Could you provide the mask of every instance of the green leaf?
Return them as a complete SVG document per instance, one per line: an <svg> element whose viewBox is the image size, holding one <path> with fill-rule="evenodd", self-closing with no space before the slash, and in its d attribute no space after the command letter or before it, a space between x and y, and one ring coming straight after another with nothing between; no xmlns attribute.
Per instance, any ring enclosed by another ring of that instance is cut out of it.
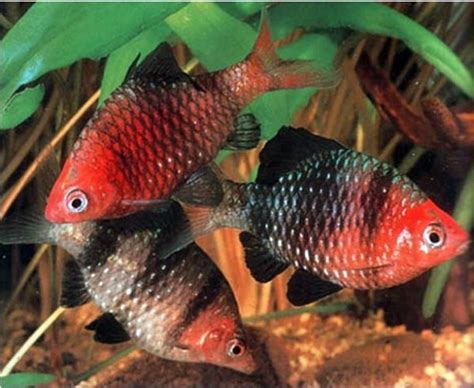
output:
<svg viewBox="0 0 474 388"><path fill-rule="evenodd" d="M218 4L224 11L233 16L239 19L244 19L256 14L261 11L264 6L264 3L258 2L223 2Z"/></svg>
<svg viewBox="0 0 474 388"><path fill-rule="evenodd" d="M454 263L453 259L438 266L432 270L423 298L422 313L425 318L429 318L433 316L452 267ZM454 219L466 230L470 231L474 224L474 168L471 168L463 187L455 208L453 214Z"/></svg>
<svg viewBox="0 0 474 388"><path fill-rule="evenodd" d="M38 85L33 88L28 88L14 95L0 111L0 130L6 129L10 129L27 118L32 114L33 114L41 102L44 94L44 89L43 85Z"/></svg>
<svg viewBox="0 0 474 388"><path fill-rule="evenodd" d="M36 373L30 373L26 372L24 373L17 373L11 374L5 377L0 377L0 387L5 388L22 387L33 386L50 383L56 379L56 376L50 374Z"/></svg>
<svg viewBox="0 0 474 388"><path fill-rule="evenodd" d="M4 106L19 87L36 79L47 72L70 64L82 58L99 58L110 53L150 27L158 25L168 16L182 7L183 3L35 3L7 34L0 44L0 106Z"/></svg>
<svg viewBox="0 0 474 388"><path fill-rule="evenodd" d="M414 21L400 13L382 4L368 3L286 3L274 7L269 11L275 38L280 38L286 35L296 27L303 27L307 29L349 28L358 31L389 36L403 40L408 47L422 56L425 60L433 65L442 73L468 95L474 98L474 79L472 74L446 44L429 31Z"/></svg>
<svg viewBox="0 0 474 388"><path fill-rule="evenodd" d="M127 73L130 66L136 58L140 54L139 63L143 61L148 54L170 35L171 31L165 23L161 23L143 32L116 50L111 53L107 60L101 86L101 93L99 101L99 106L108 97L111 92L121 85Z"/></svg>
<svg viewBox="0 0 474 388"><path fill-rule="evenodd" d="M244 59L251 49L256 37L256 32L247 24L238 20L221 9L218 5L211 3L195 2L197 3L191 3L166 19L167 23L174 32L189 46L193 53L206 68L208 71L215 71L236 63Z"/></svg>

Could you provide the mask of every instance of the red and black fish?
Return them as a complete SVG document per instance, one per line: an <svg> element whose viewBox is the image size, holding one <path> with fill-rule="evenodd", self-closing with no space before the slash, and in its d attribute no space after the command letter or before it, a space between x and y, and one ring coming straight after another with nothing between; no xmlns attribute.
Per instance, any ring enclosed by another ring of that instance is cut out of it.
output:
<svg viewBox="0 0 474 388"><path fill-rule="evenodd" d="M87 123L67 160L50 194L45 212L46 218L52 222L75 222L124 216L168 198L197 170L211 161L226 143L235 148L252 148L258 143L258 134L247 118L237 118L239 112L257 97L269 91L288 88L323 87L334 86L338 78L333 75L322 75L314 71L310 61L283 61L278 58L273 44L267 20L263 18L259 34L252 51L242 62L222 70L193 77L183 73L177 65L169 44L162 44L133 71L127 81L110 96Z"/></svg>
<svg viewBox="0 0 474 388"><path fill-rule="evenodd" d="M215 190L224 198L216 208L189 207L187 211L193 220L195 235L220 227L234 227L244 230L240 237L244 247L248 267L255 278L263 282L268 281L291 265L298 269L288 284L288 297L293 304L305 304L345 287L357 289L374 289L391 287L406 282L434 266L462 253L467 248L468 234L446 213L439 208L411 181L391 166L374 158L347 148L335 141L311 134L303 129L283 127L274 139L268 142L260 155L260 165L256 183L239 184L224 180L218 185L214 184ZM188 188L189 195L206 195L206 191L213 190L209 177L204 185L197 181ZM217 177L209 167L207 175Z"/></svg>
<svg viewBox="0 0 474 388"><path fill-rule="evenodd" d="M208 363L230 368L249 374L253 372L256 366L252 352L249 348L234 296L225 278L209 257L197 245L192 244L173 254L165 260L156 260L168 237L174 233L173 226L181 220L185 222L181 207L175 202L166 213L140 212L124 218L105 221L64 224L53 224L38 216L22 216L0 224L0 243L7 244L47 242L61 246L73 255L75 259L68 262L63 279L63 291L61 304L67 307L76 307L93 299L106 313L90 324L87 328L95 331L95 340L106 343L118 343L132 339L140 347L163 358L186 362Z"/></svg>

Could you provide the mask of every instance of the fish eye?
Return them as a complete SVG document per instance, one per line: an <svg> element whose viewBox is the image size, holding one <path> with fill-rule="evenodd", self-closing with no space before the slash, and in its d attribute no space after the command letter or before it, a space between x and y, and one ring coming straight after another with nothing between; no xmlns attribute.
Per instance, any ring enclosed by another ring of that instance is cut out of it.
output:
<svg viewBox="0 0 474 388"><path fill-rule="evenodd" d="M437 224L431 224L424 230L423 237L424 243L431 248L438 248L444 245L446 237L445 230L441 225L436 223Z"/></svg>
<svg viewBox="0 0 474 388"><path fill-rule="evenodd" d="M235 358L242 356L245 352L246 351L246 347L245 343L241 339L235 338L231 340L230 340L227 345L227 353L230 357Z"/></svg>
<svg viewBox="0 0 474 388"><path fill-rule="evenodd" d="M67 196L67 209L73 213L80 213L84 211L87 207L88 205L88 199L86 194L80 190L72 190Z"/></svg>

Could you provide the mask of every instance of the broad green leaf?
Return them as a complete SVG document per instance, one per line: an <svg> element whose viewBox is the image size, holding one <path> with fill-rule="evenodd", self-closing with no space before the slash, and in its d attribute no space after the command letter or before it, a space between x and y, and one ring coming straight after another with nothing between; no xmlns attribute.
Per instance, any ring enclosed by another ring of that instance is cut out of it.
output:
<svg viewBox="0 0 474 388"><path fill-rule="evenodd" d="M239 19L244 19L256 14L264 8L264 3L258 2L223 2L218 4L224 11L233 16Z"/></svg>
<svg viewBox="0 0 474 388"><path fill-rule="evenodd" d="M20 388L30 386L35 386L49 383L55 380L56 376L50 374L38 373L17 373L11 374L5 377L0 377L0 387L5 388Z"/></svg>
<svg viewBox="0 0 474 388"><path fill-rule="evenodd" d="M213 3L205 3L198 2L191 3L166 19L166 21L172 30L189 46L193 53L206 68L208 71L215 71L236 63L244 59L251 49L256 37L256 33L250 26L228 14L217 5Z"/></svg>
<svg viewBox="0 0 474 388"><path fill-rule="evenodd" d="M425 60L433 65L442 73L468 95L474 98L474 79L472 74L446 44L429 31L406 16L382 4L370 3L324 3L286 3L271 8L270 15L274 37L279 38L285 36L295 28L299 26L308 29L348 28L367 33L384 35L394 37L403 40L407 46L422 56Z"/></svg>
<svg viewBox="0 0 474 388"><path fill-rule="evenodd" d="M44 94L44 89L43 85L38 85L33 88L28 88L14 95L0 111L0 129L10 129L27 118L32 114L33 114L41 102Z"/></svg>
<svg viewBox="0 0 474 388"><path fill-rule="evenodd" d="M35 3L6 35L0 45L0 106L4 106L18 87L34 80L51 70L68 65L82 58L99 58L110 53L150 27L158 25L168 16L182 7L183 3Z"/></svg>
<svg viewBox="0 0 474 388"><path fill-rule="evenodd" d="M165 40L171 31L165 23L161 23L143 32L116 50L111 53L107 60L101 86L101 95L99 101L99 105L103 102L111 92L121 85L127 73L130 66L139 54L139 63L161 42Z"/></svg>

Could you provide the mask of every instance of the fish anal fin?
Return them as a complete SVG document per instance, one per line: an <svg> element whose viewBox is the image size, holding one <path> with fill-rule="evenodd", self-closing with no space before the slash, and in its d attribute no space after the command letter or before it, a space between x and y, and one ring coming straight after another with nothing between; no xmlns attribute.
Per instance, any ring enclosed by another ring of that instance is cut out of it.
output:
<svg viewBox="0 0 474 388"><path fill-rule="evenodd" d="M90 301L91 297L86 287L84 279L79 266L75 260L69 260L66 264L64 269L62 281L62 292L60 302L62 306L70 308L80 306Z"/></svg>
<svg viewBox="0 0 474 388"><path fill-rule="evenodd" d="M123 327L116 319L112 313L106 312L87 325L85 328L88 330L95 332L94 336L94 340L101 343L108 344L116 344L128 341L130 337Z"/></svg>
<svg viewBox="0 0 474 388"><path fill-rule="evenodd" d="M266 143L260 154L260 164L257 177L256 182L267 184L272 184L276 182L279 177L293 170L299 163L312 155L320 153L339 150L348 148L335 141L313 134L302 128L296 128L284 126L279 131L276 136Z"/></svg>
<svg viewBox="0 0 474 388"><path fill-rule="evenodd" d="M239 237L245 252L245 261L253 277L258 281L264 283L269 281L282 272L288 267L288 264L280 261L270 252L268 248L264 246L263 242L258 238L252 234L247 232L242 232Z"/></svg>
<svg viewBox="0 0 474 388"><path fill-rule="evenodd" d="M184 203L191 205L214 207L220 204L224 195L221 181L218 172L213 164L199 168L186 182L185 182L177 189L173 195L173 197Z"/></svg>
<svg viewBox="0 0 474 388"><path fill-rule="evenodd" d="M130 69L127 79L135 78L148 80L156 82L164 82L168 83L179 82L189 82L200 91L204 89L190 76L182 71L176 60L171 47L167 42L163 42L143 60L144 61L137 66L138 58L133 62L134 68Z"/></svg>
<svg viewBox="0 0 474 388"><path fill-rule="evenodd" d="M289 281L287 287L287 298L294 306L302 306L314 302L337 292L344 288L339 285L333 283L322 279L315 275L303 270L299 269L293 275Z"/></svg>
<svg viewBox="0 0 474 388"><path fill-rule="evenodd" d="M249 113L247 114L243 114L237 117L234 121L234 130L227 139L227 143L224 149L231 150L249 150L255 148L259 143L261 135L261 127L255 116Z"/></svg>

